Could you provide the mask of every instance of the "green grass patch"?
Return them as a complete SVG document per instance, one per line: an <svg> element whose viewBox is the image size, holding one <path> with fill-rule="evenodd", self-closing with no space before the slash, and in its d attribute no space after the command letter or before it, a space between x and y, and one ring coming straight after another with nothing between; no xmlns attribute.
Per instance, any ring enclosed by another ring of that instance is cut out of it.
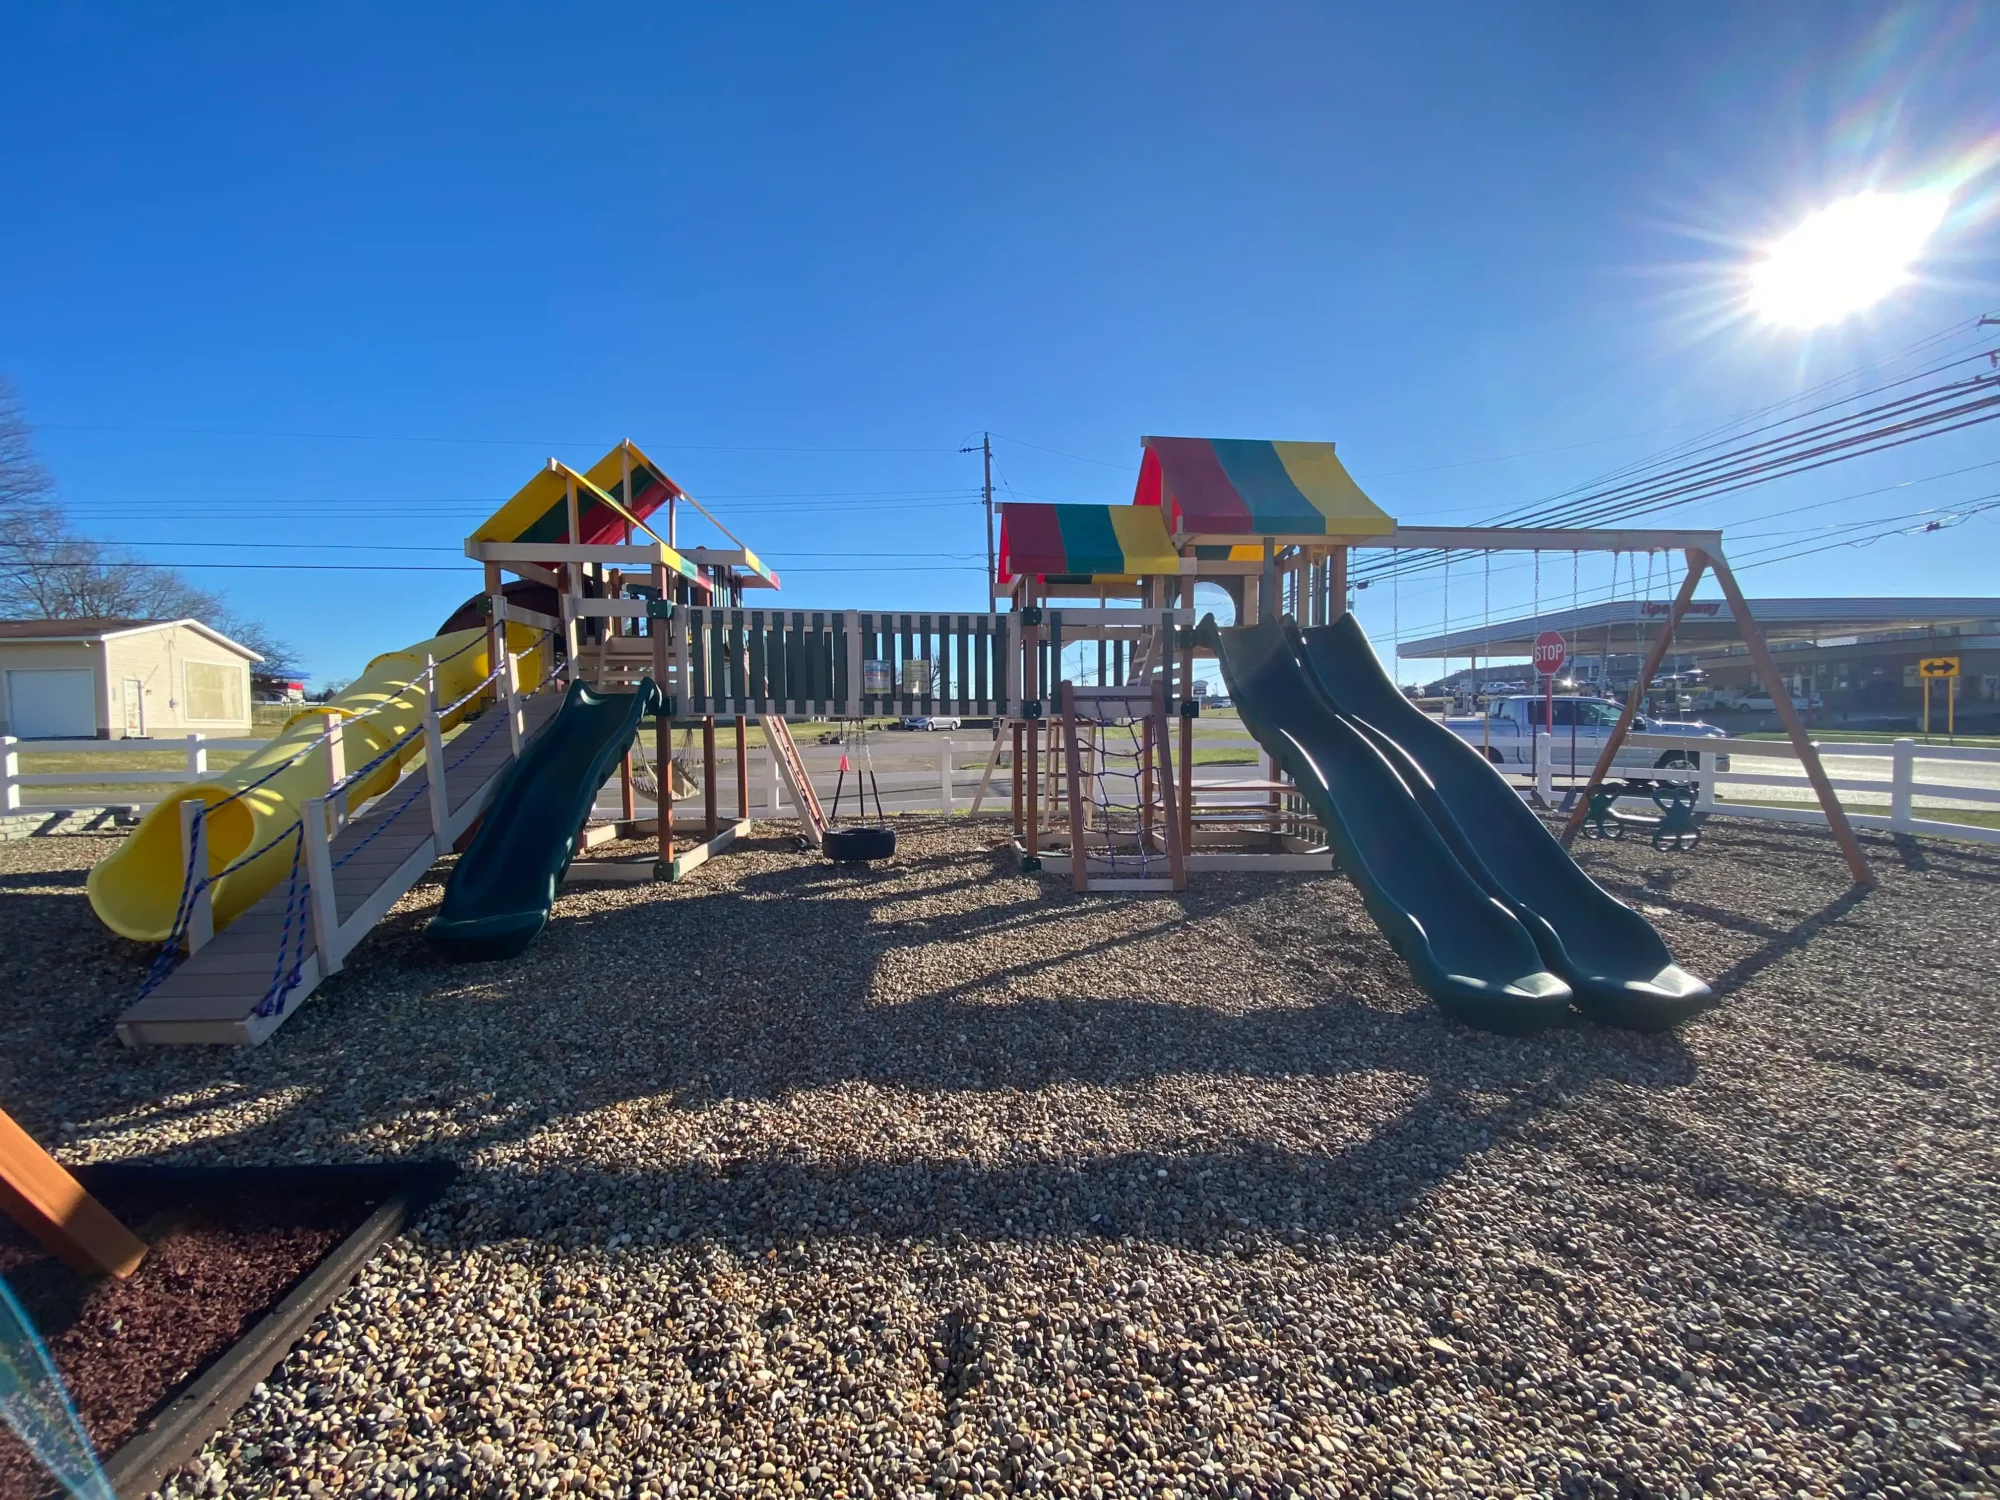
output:
<svg viewBox="0 0 2000 1500"><path fill-rule="evenodd" d="M1912 738L1920 745L1983 748L2000 748L2000 736L1984 736L1961 734L1954 737L1941 734L1924 735L1911 732L1890 730L1870 731L1808 729L1809 737L1816 742L1837 743L1890 743L1899 738ZM1753 731L1731 737L1751 740L1784 741L1789 737L1782 731Z"/></svg>
<svg viewBox="0 0 2000 1500"><path fill-rule="evenodd" d="M2000 828L2000 810L1925 807L1920 804L1913 809L1913 817L1927 821L1960 824L1984 828ZM1726 812L1731 805L1817 809L1817 803L1748 797L1729 797L1719 800L1719 809ZM1888 811L1887 803L1852 805L1843 802L1842 806L1850 814L1885 816Z"/></svg>

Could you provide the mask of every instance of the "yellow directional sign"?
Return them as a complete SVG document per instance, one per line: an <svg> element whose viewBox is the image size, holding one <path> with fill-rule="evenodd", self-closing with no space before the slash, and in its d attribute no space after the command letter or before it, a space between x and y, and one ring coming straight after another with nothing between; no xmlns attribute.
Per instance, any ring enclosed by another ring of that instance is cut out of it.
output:
<svg viewBox="0 0 2000 1500"><path fill-rule="evenodd" d="M1920 659L1918 668L1920 676L1925 679L1942 678L1957 678L1960 674L1960 658L1955 656Z"/></svg>

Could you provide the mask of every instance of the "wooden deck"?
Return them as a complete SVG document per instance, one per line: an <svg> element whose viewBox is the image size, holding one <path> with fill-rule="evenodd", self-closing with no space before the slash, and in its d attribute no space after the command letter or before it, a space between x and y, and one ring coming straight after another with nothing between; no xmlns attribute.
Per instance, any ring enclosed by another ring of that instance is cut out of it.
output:
<svg viewBox="0 0 2000 1500"><path fill-rule="evenodd" d="M348 822L329 842L337 930L322 934L310 916L314 903L307 899L307 861L302 857L297 887L285 880L183 962L154 990L123 1013L115 1028L125 1045L259 1044L285 1022L352 948L425 873L485 808L512 758L510 738L497 711L471 723L444 747L447 823L441 841L433 810L428 767L405 776L361 815ZM524 731L531 735L553 716L561 697L547 692L523 701ZM274 984L303 953L298 984L269 1000Z"/></svg>

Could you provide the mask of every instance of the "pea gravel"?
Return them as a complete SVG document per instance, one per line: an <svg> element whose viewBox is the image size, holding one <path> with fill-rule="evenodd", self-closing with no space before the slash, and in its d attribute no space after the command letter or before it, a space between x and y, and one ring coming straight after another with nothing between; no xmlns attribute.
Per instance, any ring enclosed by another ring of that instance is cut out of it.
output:
<svg viewBox="0 0 2000 1500"><path fill-rule="evenodd" d="M108 1036L146 957L95 927L81 879L108 841L74 837L0 845L0 1100L68 1158L244 1162L452 1156L466 1167L458 1189L363 1274L168 1495L765 1495L1970 1496L2000 1493L2000 1373L1994 1323L2000 858L1965 845L1871 841L1883 884L1857 896L1823 833L1717 822L1697 854L1583 845L1592 873L1653 918L1684 963L1717 981L1724 1007L1673 1037L1636 1037L1581 1023L1533 1040L1456 1029L1417 993L1343 881L1313 876L1201 877L1183 898L1078 897L1011 872L987 828L912 821L893 867L850 874L764 836L672 887L570 887L536 947L513 965L447 967L420 938L438 885L422 884L334 982L260 1051L122 1052Z"/></svg>

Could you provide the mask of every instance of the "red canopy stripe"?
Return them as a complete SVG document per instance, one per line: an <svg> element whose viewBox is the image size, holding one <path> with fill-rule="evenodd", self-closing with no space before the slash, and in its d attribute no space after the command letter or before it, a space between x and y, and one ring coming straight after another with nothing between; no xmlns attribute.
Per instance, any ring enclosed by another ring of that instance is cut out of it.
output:
<svg viewBox="0 0 2000 1500"><path fill-rule="evenodd" d="M1177 533L1250 534L1251 514L1222 465L1211 442L1206 439L1146 437L1145 446L1160 457L1165 488L1174 501L1169 527Z"/></svg>

